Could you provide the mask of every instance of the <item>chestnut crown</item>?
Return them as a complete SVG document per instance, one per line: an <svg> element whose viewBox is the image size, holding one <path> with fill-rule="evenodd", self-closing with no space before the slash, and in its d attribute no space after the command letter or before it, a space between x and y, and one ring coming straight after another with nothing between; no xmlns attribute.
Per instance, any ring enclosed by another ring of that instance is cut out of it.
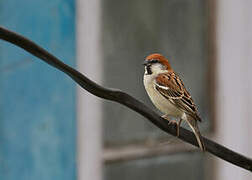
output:
<svg viewBox="0 0 252 180"><path fill-rule="evenodd" d="M152 54L146 57L145 62L144 60L144 65L148 65L158 63L162 64L167 70L172 70L171 66L168 60L169 59L167 59L162 55L157 53L153 53L155 54Z"/></svg>

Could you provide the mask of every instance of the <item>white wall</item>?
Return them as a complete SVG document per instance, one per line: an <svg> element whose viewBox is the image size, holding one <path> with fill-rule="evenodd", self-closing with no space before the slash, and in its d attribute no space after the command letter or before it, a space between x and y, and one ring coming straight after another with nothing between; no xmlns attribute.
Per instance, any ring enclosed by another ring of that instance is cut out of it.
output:
<svg viewBox="0 0 252 180"><path fill-rule="evenodd" d="M252 30L252 4L251 0L217 0L217 7L217 63L218 70L217 99L217 120L216 124L217 128L217 132L216 141L230 148L247 156L252 157L252 142L251 138L252 134L252 56ZM239 180L247 180L252 179L252 174L247 171L218 159L216 179L219 180Z"/></svg>
<svg viewBox="0 0 252 180"><path fill-rule="evenodd" d="M102 180L102 140L101 111L101 100L82 89L78 86L78 93L77 97L78 103L78 107L77 111L78 117L78 178L80 180ZM100 0L78 0L76 5L77 9L77 38L76 36L77 44L77 48L78 70L86 75L97 83L101 83L102 69L101 55L100 46L100 14Z"/></svg>

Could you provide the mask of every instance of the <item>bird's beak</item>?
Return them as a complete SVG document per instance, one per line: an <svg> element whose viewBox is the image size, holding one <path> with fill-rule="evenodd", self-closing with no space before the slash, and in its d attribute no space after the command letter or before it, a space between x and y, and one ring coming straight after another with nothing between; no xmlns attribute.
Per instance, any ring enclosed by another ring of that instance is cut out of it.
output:
<svg viewBox="0 0 252 180"><path fill-rule="evenodd" d="M149 64L150 63L146 60L141 64L145 66Z"/></svg>

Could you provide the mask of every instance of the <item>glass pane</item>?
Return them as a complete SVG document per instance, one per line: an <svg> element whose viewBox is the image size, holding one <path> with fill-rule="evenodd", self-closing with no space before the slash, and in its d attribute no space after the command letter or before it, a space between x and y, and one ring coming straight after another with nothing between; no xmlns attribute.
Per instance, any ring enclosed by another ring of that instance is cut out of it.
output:
<svg viewBox="0 0 252 180"><path fill-rule="evenodd" d="M155 109L148 98L143 85L143 74L144 69L141 64L146 56L151 53L158 52L168 57L176 72L180 75L198 107L200 114L204 121L200 125L201 130L205 129L209 126L208 119L209 115L207 83L208 64L207 60L207 28L206 1L196 0L164 0L154 1L150 0L138 1L119 1L108 0L103 1L102 26L102 43L104 58L104 85L109 87L118 88L130 94ZM114 103L105 102L103 111L105 131L104 131L105 145L123 144L148 140L167 136L141 116L125 107Z"/></svg>

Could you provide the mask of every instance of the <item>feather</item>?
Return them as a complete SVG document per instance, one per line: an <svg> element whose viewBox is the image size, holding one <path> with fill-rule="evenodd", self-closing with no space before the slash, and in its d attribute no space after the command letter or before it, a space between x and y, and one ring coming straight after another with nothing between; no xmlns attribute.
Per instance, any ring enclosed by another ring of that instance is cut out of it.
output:
<svg viewBox="0 0 252 180"><path fill-rule="evenodd" d="M155 80L155 87L158 92L164 97L181 110L195 119L201 121L200 117L199 116L195 105L190 95L187 91L181 79L173 72L166 72L168 73L163 73L157 76Z"/></svg>

